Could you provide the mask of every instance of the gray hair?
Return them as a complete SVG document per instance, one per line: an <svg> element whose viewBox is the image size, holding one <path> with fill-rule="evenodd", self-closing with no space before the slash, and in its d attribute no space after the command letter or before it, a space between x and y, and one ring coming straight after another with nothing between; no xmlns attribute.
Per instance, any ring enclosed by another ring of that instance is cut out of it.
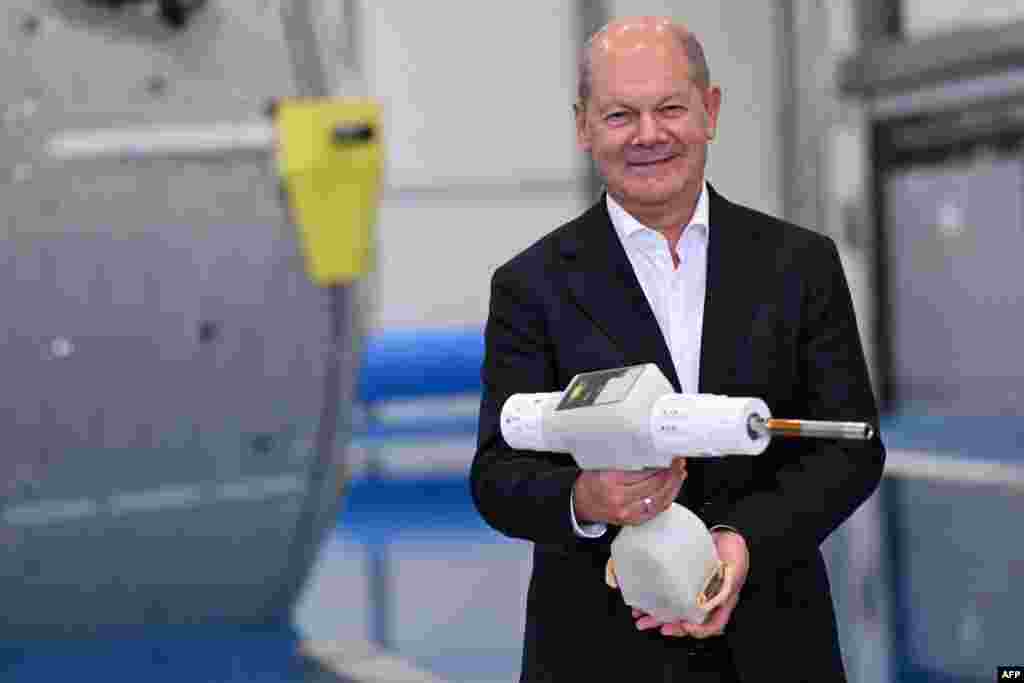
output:
<svg viewBox="0 0 1024 683"><path fill-rule="evenodd" d="M689 65L690 80L704 90L710 86L710 72L702 45L693 33L674 25L671 30L686 52ZM592 63L592 47L597 38L605 32L607 26L594 33L586 42L581 53L578 66L578 99L577 106L583 108L591 93Z"/></svg>

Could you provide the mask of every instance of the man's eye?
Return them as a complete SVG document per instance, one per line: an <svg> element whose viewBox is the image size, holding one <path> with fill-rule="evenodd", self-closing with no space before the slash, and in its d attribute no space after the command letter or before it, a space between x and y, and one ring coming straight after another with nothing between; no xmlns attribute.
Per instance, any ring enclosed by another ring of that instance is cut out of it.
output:
<svg viewBox="0 0 1024 683"><path fill-rule="evenodd" d="M660 111L665 115L674 117L675 116L682 116L686 111L685 107L678 105L667 105L669 106L662 107Z"/></svg>
<svg viewBox="0 0 1024 683"><path fill-rule="evenodd" d="M618 112L613 112L606 115L605 118L606 123L612 125L616 125L621 124L626 122L628 118L627 112L620 111Z"/></svg>

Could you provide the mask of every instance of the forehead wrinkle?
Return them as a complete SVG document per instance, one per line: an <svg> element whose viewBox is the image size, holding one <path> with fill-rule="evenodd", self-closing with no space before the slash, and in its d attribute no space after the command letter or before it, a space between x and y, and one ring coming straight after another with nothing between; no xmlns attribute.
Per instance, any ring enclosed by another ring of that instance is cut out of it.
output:
<svg viewBox="0 0 1024 683"><path fill-rule="evenodd" d="M689 77L687 66L683 63L677 63L668 71L657 70L653 75L644 66L647 62L629 64L627 60L613 59L601 65L591 73L593 87L590 95L604 102L611 100L642 103L661 102L674 97L689 101L696 86ZM649 56L648 52L643 54L641 58Z"/></svg>

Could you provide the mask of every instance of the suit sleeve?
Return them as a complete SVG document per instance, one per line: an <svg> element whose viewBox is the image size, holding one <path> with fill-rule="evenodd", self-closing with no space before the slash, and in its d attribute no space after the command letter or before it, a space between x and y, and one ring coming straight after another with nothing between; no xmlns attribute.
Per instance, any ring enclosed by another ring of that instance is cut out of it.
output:
<svg viewBox="0 0 1024 683"><path fill-rule="evenodd" d="M505 400L514 393L550 392L565 389L558 386L553 342L549 336L542 305L536 290L522 277L515 277L508 265L498 269L492 279L489 315L485 331L485 356L482 371L483 390L479 416L478 443L470 474L472 496L477 509L488 524L503 534L540 543L598 543L597 539L583 539L574 534L570 514L570 495L580 470L569 454L515 450L508 446L500 432L499 415Z"/></svg>
<svg viewBox="0 0 1024 683"><path fill-rule="evenodd" d="M780 443L773 456L780 459L772 477L735 501L718 504L707 516L709 522L738 528L748 544L751 564L748 582L755 586L795 563L813 556L820 544L870 496L880 482L886 453L877 433L871 441L802 440ZM804 286L798 350L804 413L793 417L826 420L868 421L877 426L877 412L859 336L850 292L834 242L824 239L815 243L820 249L810 249L805 267L809 273Z"/></svg>

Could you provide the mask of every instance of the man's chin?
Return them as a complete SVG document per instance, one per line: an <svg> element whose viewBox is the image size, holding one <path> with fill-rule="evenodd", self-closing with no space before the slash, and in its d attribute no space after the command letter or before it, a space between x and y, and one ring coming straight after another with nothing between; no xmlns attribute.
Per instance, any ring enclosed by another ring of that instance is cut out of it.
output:
<svg viewBox="0 0 1024 683"><path fill-rule="evenodd" d="M682 192L682 187L669 186L653 187L647 185L642 187L622 187L618 193L613 193L613 196L621 197L622 202L633 205L654 207L666 204L679 197Z"/></svg>

